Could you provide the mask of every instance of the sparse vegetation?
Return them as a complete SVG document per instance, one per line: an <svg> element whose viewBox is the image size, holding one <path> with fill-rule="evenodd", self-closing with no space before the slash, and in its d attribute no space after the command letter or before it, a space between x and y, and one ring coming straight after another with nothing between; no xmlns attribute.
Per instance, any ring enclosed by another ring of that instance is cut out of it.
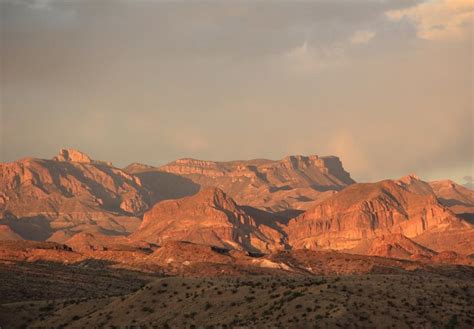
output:
<svg viewBox="0 0 474 329"><path fill-rule="evenodd" d="M474 291L474 285L469 279L448 277L423 273L423 275L368 275L325 277L270 277L266 276L207 278L170 278L160 279L135 292L116 297L71 299L58 302L51 300L2 305L0 317L15 314L15 321L20 321L18 327L33 320L34 327L54 327L62 325L87 327L101 325L115 327L130 325L149 327L155 325L165 328L186 327L190 328L201 327L227 328L238 326L254 328L269 326L289 326L304 327L311 326L315 321L322 326L339 328L364 327L397 328L401 326L414 327L471 328L474 321L474 310L471 302ZM162 297L158 299L154 297L159 290ZM10 312L14 304L15 312Z"/></svg>

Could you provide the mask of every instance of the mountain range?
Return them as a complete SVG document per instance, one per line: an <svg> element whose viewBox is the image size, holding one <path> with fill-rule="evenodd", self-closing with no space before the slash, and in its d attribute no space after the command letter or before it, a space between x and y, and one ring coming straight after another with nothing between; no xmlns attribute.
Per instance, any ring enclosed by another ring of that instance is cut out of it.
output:
<svg viewBox="0 0 474 329"><path fill-rule="evenodd" d="M28 158L0 165L0 240L20 240L30 250L41 249L33 258L46 257L44 250L52 250L61 259L77 259L90 258L114 260L120 263L136 263L143 267L174 264L180 253L192 253L188 249L196 250L195 260L206 261L210 253L220 259L244 259L243 263L290 268L291 264L272 261L272 255L296 252L301 249L354 254L428 262L432 261L470 263L470 255L474 254L474 192L451 181L424 182L415 175L372 183L355 183L336 156L289 156L279 161L260 159L245 161L214 162L191 159L180 159L160 167L134 163L122 169L114 167L110 162L97 161L77 150L63 149L52 160ZM267 255L265 259L246 260L251 255ZM4 243L2 247L8 249L12 244ZM49 243L51 247L46 248L40 243Z"/></svg>

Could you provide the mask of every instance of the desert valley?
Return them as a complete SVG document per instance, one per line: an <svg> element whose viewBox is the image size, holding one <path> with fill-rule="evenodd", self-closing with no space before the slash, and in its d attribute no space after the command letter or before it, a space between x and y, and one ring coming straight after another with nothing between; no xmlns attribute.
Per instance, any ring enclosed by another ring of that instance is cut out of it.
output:
<svg viewBox="0 0 474 329"><path fill-rule="evenodd" d="M474 0L267 0L263 1L191 0L0 0L0 328L74 328L272 329L277 328L474 329Z"/></svg>
<svg viewBox="0 0 474 329"><path fill-rule="evenodd" d="M355 182L336 156L289 156L277 161L262 159L222 162L180 159L160 167L134 163L124 168L117 168L110 162L94 160L84 153L73 149L63 149L52 159L27 158L0 165L0 267L1 287L0 324L4 327L88 327L93 326L180 327L275 327L472 328L474 321L472 301L474 294L474 191L448 180L426 182L413 175L371 183Z"/></svg>

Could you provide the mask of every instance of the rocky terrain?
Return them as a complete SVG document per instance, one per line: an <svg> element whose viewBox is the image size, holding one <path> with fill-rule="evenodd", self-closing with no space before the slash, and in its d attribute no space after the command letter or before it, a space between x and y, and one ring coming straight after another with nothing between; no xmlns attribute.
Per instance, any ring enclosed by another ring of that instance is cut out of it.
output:
<svg viewBox="0 0 474 329"><path fill-rule="evenodd" d="M70 149L62 149L52 160L26 159L1 165L1 199L0 237L4 240L46 240L70 246L76 251L101 259L113 257L141 257L142 250L150 250L168 241L185 241L224 249L256 253L267 253L291 249L338 250L360 254L402 258L431 257L441 252L454 252L461 255L474 254L474 229L466 215L470 215L473 192L449 181L427 183L412 175L396 180L389 180L373 183L354 183L337 157L291 156L279 161L261 160L218 162L183 159L158 168L134 163L124 170L113 167L111 163L93 160L84 153ZM306 197L290 203L280 198L283 194L287 196L301 193ZM275 201L278 207L270 206Z"/></svg>
<svg viewBox="0 0 474 329"><path fill-rule="evenodd" d="M385 235L396 233L417 241L425 247L438 251L452 250L458 252L469 254L474 253L474 230L471 224L458 217L440 203L428 184L413 176L408 176L398 180L388 180L375 183L360 183L351 185L335 195L317 204L312 208L289 222L287 230L290 245L294 248L327 249L348 250L357 248L359 244L364 243L368 240Z"/></svg>
<svg viewBox="0 0 474 329"><path fill-rule="evenodd" d="M135 240L149 241L160 244L167 240L187 241L202 244L206 244L229 249L245 250L255 252L269 252L273 250L285 248L284 236L282 232L282 226L278 227L278 222L267 225L262 221L250 215L232 199L220 189L208 186L195 195L177 200L169 200L157 203L151 210L145 213L141 226L129 237Z"/></svg>
<svg viewBox="0 0 474 329"><path fill-rule="evenodd" d="M149 206L149 191L143 188L140 179L106 163L94 161L84 154L73 150L61 150L58 156L51 160L29 158L10 163L0 164L0 224L7 225L23 238L34 240L46 240L58 231L62 235L71 235L77 232L89 231L117 235L126 235L135 230L140 224L140 216Z"/></svg>
<svg viewBox="0 0 474 329"><path fill-rule="evenodd" d="M440 202L460 217L474 223L474 191L456 183L450 180L443 180L439 181L434 181L429 183L437 197Z"/></svg>
<svg viewBox="0 0 474 329"><path fill-rule="evenodd" d="M0 271L2 298L0 306L0 327L89 327L93 325L188 327L210 325L226 327L306 327L316 323L330 327L472 327L472 305L474 259L473 192L450 181L424 182L414 175L372 183L355 183L337 157L291 156L278 161L262 160L221 162L181 159L161 167L133 164L122 170L108 162L92 160L87 154L71 149L63 149L51 160L29 158L0 165ZM379 299L391 301L384 310L377 307Z"/></svg>

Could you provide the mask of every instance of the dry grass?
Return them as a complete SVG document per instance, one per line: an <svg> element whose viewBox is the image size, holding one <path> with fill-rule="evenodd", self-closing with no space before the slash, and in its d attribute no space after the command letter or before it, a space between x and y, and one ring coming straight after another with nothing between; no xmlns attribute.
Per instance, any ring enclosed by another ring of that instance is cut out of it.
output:
<svg viewBox="0 0 474 329"><path fill-rule="evenodd" d="M474 307L472 303L474 295L474 284L471 278L452 278L435 274L426 273L418 275L400 274L385 275L381 274L334 276L294 276L290 277L254 276L207 278L191 278L171 277L158 279L132 293L114 297L73 299L2 304L0 316L6 327L22 326L43 327L72 327L129 326L182 328L205 327L223 328L240 327L263 328L267 327L322 328L472 328L474 324Z"/></svg>

